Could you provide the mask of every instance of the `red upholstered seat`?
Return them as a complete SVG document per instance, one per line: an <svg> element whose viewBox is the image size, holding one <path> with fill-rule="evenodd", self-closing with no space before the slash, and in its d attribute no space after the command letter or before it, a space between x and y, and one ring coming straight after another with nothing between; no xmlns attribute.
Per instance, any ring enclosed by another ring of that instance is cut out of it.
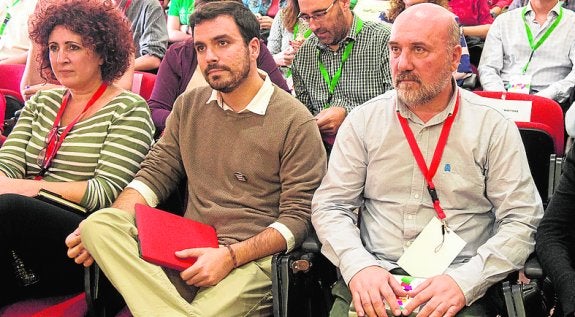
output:
<svg viewBox="0 0 575 317"><path fill-rule="evenodd" d="M0 317L84 317L87 312L87 306L85 300L85 293L80 293L80 294L68 296L63 296L24 300L7 306L0 309Z"/></svg>
<svg viewBox="0 0 575 317"><path fill-rule="evenodd" d="M132 91L140 95L147 101L151 95L156 79L156 75L152 73L136 71L134 74L132 85Z"/></svg>
<svg viewBox="0 0 575 317"><path fill-rule="evenodd" d="M525 129L529 128L540 129L548 133L553 139L555 150L555 154L560 155L564 155L564 148L565 144L564 139L564 122L562 109L558 103L554 100L539 96L519 93L484 91L475 91L476 94L486 97L501 99L504 95L506 100L521 100L532 101L531 122L516 122L520 129Z"/></svg>
<svg viewBox="0 0 575 317"><path fill-rule="evenodd" d="M0 64L0 89L4 89L11 90L16 92L20 92L20 82L24 71L25 65L23 64Z"/></svg>
<svg viewBox="0 0 575 317"><path fill-rule="evenodd" d="M565 142L565 138L563 112L560 106L556 101L540 96L526 94L505 92L479 91L475 91L476 94L490 98L510 100L518 100L531 101L531 112L530 121L516 121L516 124L520 131L527 155L532 176L543 201L545 206L552 194L558 181L564 154Z"/></svg>

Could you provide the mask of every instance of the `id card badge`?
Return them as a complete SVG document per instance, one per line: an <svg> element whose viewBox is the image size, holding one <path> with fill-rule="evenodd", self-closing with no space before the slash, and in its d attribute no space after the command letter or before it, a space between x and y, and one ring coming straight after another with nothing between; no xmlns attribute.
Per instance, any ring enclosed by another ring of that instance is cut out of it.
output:
<svg viewBox="0 0 575 317"><path fill-rule="evenodd" d="M512 76L509 82L509 85L508 92L512 92L519 93L529 94L531 85L532 76L530 75L522 74L524 75L518 75Z"/></svg>
<svg viewBox="0 0 575 317"><path fill-rule="evenodd" d="M400 258L397 263L402 268L411 276L426 278L438 275L443 274L467 243L453 231L447 227L443 235L442 223L437 217L433 217L418 236Z"/></svg>

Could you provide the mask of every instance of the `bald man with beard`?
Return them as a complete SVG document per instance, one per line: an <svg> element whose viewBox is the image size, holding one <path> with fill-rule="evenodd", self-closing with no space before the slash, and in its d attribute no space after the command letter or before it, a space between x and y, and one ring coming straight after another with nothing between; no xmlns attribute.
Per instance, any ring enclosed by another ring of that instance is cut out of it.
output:
<svg viewBox="0 0 575 317"><path fill-rule="evenodd" d="M328 171L312 200L312 222L323 245L321 252L339 268L342 278L333 289L337 298L331 316L348 316L351 302L358 316L409 315L419 307L418 316L494 316L505 311L497 283L521 267L534 249L534 233L543 213L542 203L531 176L524 148L516 125L490 106L488 100L456 86L452 73L457 67L461 52L458 28L453 14L439 6L427 3L411 7L398 16L392 27L389 43L391 72L395 89L369 101L353 110L341 125L330 159ZM426 278L421 284L410 291L404 289L391 274ZM395 296L408 296L413 299L400 311ZM385 302L391 306L386 313Z"/></svg>

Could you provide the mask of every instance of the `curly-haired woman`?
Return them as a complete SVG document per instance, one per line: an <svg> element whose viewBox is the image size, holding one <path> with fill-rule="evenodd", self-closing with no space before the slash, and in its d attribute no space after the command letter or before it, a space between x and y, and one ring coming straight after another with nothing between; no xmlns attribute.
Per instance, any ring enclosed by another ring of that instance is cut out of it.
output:
<svg viewBox="0 0 575 317"><path fill-rule="evenodd" d="M152 143L154 128L146 102L139 96L110 84L125 72L133 50L129 26L122 14L109 1L95 0L71 0L56 2L32 15L31 38L41 49L40 62L43 72L62 84L63 88L39 91L27 102L18 122L0 151L0 282L0 306L25 298L69 294L81 291L83 287L83 269L67 258L64 241L66 236L75 229L84 217L61 207L35 198L40 190L47 190L82 206L89 212L108 206L133 177ZM27 270L22 270L21 261Z"/></svg>

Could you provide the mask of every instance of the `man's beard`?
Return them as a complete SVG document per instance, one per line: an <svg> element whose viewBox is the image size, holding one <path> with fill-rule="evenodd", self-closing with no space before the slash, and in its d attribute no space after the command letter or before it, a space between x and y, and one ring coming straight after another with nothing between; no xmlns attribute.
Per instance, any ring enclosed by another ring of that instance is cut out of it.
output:
<svg viewBox="0 0 575 317"><path fill-rule="evenodd" d="M419 77L410 71L405 71L398 74L394 80L394 85L397 92L397 96L400 101L406 105L411 106L428 103L440 94L443 89L450 81L452 77L451 71L446 67L438 76L438 80L430 83L423 83ZM420 84L420 88L399 88L401 80L410 80Z"/></svg>
<svg viewBox="0 0 575 317"><path fill-rule="evenodd" d="M329 31L332 36L331 42L327 43L324 43L324 45L331 46L337 45L341 43L345 39L346 39L348 34L350 30L344 23L338 23ZM345 16L341 9L339 8L333 10L337 10L335 19L338 21L345 21ZM321 28L316 31L320 33L325 31L325 28Z"/></svg>
<svg viewBox="0 0 575 317"><path fill-rule="evenodd" d="M237 72L233 72L230 68L224 65L212 64L208 65L205 72L207 74L209 70L215 69L219 69L226 70L231 76L227 79L217 78L218 77L222 77L220 76L215 77L218 79L213 79L206 75L206 78L206 80L212 89L225 93L229 93L236 89L248 76L250 69L249 59L246 58L243 63L241 68Z"/></svg>

